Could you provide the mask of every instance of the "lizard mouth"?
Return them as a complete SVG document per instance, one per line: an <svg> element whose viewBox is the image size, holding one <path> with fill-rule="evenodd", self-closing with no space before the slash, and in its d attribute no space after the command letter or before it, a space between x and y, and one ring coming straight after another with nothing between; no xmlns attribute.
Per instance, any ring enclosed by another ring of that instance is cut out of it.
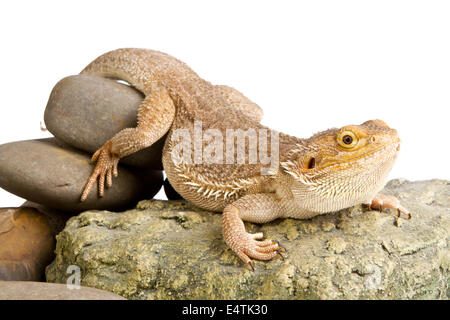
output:
<svg viewBox="0 0 450 320"><path fill-rule="evenodd" d="M354 161L363 160L363 162L367 162L372 160L373 159L377 158L380 162L384 162L392 157L396 157L398 152L400 149L400 145L399 143L396 143L392 144L386 145L367 152L352 159Z"/></svg>
<svg viewBox="0 0 450 320"><path fill-rule="evenodd" d="M326 167L345 166L350 165L357 162L363 165L370 162L375 160L379 162L383 162L387 161L392 158L395 159L400 149L400 143L396 142L391 144L385 145L379 147L363 153L338 161L331 161L327 164L322 167Z"/></svg>

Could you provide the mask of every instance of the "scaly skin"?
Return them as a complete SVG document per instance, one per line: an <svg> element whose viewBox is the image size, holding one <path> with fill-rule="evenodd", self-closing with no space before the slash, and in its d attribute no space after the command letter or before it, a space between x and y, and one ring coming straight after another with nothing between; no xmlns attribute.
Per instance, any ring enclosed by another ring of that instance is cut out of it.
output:
<svg viewBox="0 0 450 320"><path fill-rule="evenodd" d="M243 261L253 268L251 259L268 260L278 257L283 249L276 241L262 240L263 234L250 234L246 232L243 221L262 223L285 217L304 219L328 212L336 211L362 203L378 209L393 208L410 218L408 211L400 205L397 199L378 194L385 184L400 147L400 142L396 130L389 128L382 120L372 120L359 125L351 125L338 129L330 129L314 135L308 139L301 139L280 133L278 150L267 147L268 152L279 151L279 161L268 173L262 174L262 169L268 166L260 163L249 164L248 154L245 163L195 163L173 161L177 145L176 134L180 128L195 138L199 131L202 136L213 129L225 138L228 129L255 130L266 130L269 140L277 138L275 134L259 123L262 116L262 110L239 92L227 86L215 86L202 79L182 62L164 53L140 49L120 49L102 55L85 68L83 72L127 81L146 95L139 110L137 127L125 129L118 133L93 155L93 159L97 164L83 191L81 200L85 200L97 179L100 197L104 194L104 185L111 186L113 175L117 176L117 165L120 158L149 146L168 132L163 154L163 166L170 183L182 197L200 207L209 210L223 212L223 235L226 243ZM204 139L199 142L205 151L212 144L210 140ZM232 141L234 147L234 160L238 156L237 141ZM200 131L195 130L195 121L201 121ZM226 151L225 143L215 149ZM194 141L190 148L195 153ZM257 152L263 152L257 143ZM251 147L248 139L246 147Z"/></svg>

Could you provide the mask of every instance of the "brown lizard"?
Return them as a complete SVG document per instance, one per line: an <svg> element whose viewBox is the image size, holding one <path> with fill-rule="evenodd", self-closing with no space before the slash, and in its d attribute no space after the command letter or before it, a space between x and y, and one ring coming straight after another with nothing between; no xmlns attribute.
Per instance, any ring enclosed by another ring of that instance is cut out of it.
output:
<svg viewBox="0 0 450 320"><path fill-rule="evenodd" d="M239 92L229 86L216 86L202 79L184 63L164 53L142 49L119 49L100 56L81 72L128 81L146 96L139 109L137 127L122 130L103 145L91 158L97 163L82 193L81 200L85 200L97 179L99 196L103 196L105 181L107 186L112 186L112 176L117 176L117 166L120 158L149 146L168 132L163 153L163 166L170 183L183 198L204 209L223 212L223 235L226 243L239 257L253 269L252 259L269 260L281 255L283 248L275 241L263 240L263 233L250 234L246 232L243 221L262 223L285 217L305 219L321 214L336 211L359 204L367 204L376 209L391 208L396 209L398 217L403 213L410 219L410 214L394 197L377 194L383 187L399 151L400 141L396 130L390 128L381 120L367 121L360 125L350 125L317 133L308 139L302 139L269 130L259 123L262 116L261 109ZM266 172L267 163L251 162L251 155L246 153L238 164L235 159L251 148L251 137L244 138L245 149L239 149L238 139L232 139L230 156L235 162L226 162L217 153L227 153L229 145L212 138L225 137L231 128L243 132L266 132L267 140L279 142L263 148L257 143L256 150L265 154L277 152L279 160ZM194 140L180 153L180 133L188 134ZM214 161L206 161L195 150L195 143L200 143L200 150L209 151Z"/></svg>

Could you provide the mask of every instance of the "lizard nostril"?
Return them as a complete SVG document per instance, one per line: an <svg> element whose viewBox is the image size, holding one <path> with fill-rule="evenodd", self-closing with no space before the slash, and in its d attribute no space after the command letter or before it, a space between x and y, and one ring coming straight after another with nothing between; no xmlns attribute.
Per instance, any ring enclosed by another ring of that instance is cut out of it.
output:
<svg viewBox="0 0 450 320"><path fill-rule="evenodd" d="M374 136L371 137L371 142L374 143L376 142L376 137Z"/></svg>

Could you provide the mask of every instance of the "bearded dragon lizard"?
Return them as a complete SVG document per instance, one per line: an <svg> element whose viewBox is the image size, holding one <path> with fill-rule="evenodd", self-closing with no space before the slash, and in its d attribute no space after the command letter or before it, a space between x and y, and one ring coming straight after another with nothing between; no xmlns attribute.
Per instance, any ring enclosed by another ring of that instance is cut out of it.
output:
<svg viewBox="0 0 450 320"><path fill-rule="evenodd" d="M226 163L219 161L211 163L192 158L187 161L175 160L174 152L177 147L175 136L182 130L195 138L195 123L202 123L200 138L213 131L224 137L228 129L254 130L259 132L268 129L260 124L262 112L258 106L232 87L214 85L202 79L184 63L167 54L152 50L138 49L119 49L100 56L84 69L83 73L124 80L146 95L139 109L137 127L122 130L103 145L91 158L96 164L81 195L81 201L85 200L97 179L99 196L103 196L105 183L107 187L112 185L112 177L117 176L119 159L151 145L167 133L163 155L163 167L172 186L183 198L204 209L223 213L222 229L225 242L239 257L253 269L252 259L270 260L280 255L284 248L276 241L263 240L263 233L250 234L246 232L243 221L265 223L278 218L288 218L306 219L317 215L336 211L359 204L365 204L378 209L389 208L396 209L398 218L403 213L410 219L409 211L403 207L396 198L377 193L383 188L400 148L400 141L396 130L390 128L381 120L366 121L360 125L351 125L319 132L306 140L279 133L277 150L272 146L267 147L266 152L279 151L279 161L272 170L262 173L265 166L261 163L249 163L250 156L246 155L243 163ZM225 145L205 139L199 143L203 150L212 145L215 152L226 151ZM268 130L267 138L275 139L275 132ZM233 148L233 156L240 156L237 148ZM249 148L249 138L244 144ZM236 147L236 139L231 143Z"/></svg>

